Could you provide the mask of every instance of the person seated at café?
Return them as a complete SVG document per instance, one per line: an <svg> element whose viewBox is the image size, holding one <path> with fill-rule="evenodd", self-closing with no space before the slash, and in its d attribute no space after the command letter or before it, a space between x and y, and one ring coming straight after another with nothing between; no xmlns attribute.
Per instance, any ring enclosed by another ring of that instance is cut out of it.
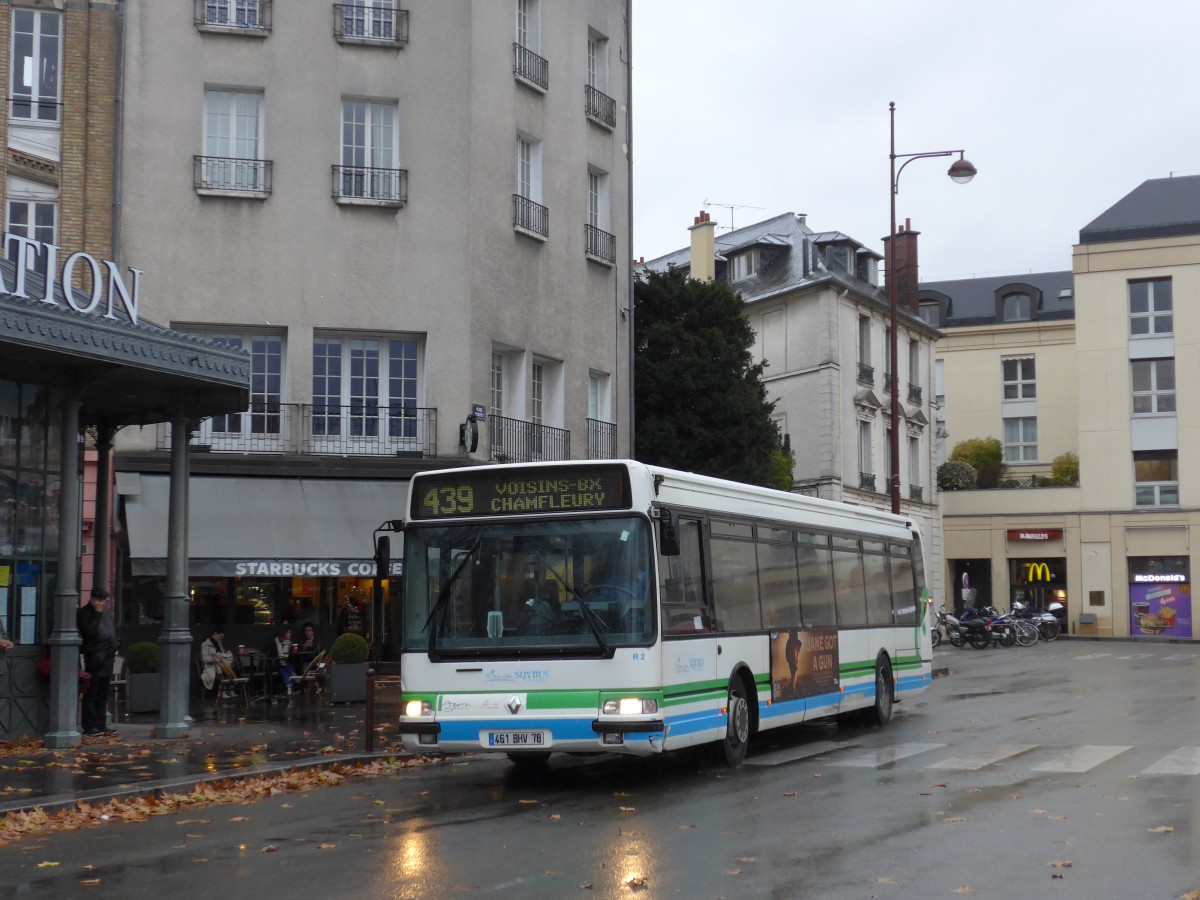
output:
<svg viewBox="0 0 1200 900"><path fill-rule="evenodd" d="M219 625L214 627L209 637L201 645L201 658L202 666L201 679L206 691L211 691L217 683L222 672L222 665L232 671L236 673L237 665L233 652L225 648L223 644L224 636L224 627Z"/></svg>
<svg viewBox="0 0 1200 900"><path fill-rule="evenodd" d="M269 652L269 665L273 666L286 690L289 700L292 693L292 677L296 674L292 659L294 653L290 626L284 626L273 640Z"/></svg>
<svg viewBox="0 0 1200 900"><path fill-rule="evenodd" d="M308 622L303 625L300 641L297 646L295 665L294 667L302 672L321 651L321 644L315 630L315 624Z"/></svg>

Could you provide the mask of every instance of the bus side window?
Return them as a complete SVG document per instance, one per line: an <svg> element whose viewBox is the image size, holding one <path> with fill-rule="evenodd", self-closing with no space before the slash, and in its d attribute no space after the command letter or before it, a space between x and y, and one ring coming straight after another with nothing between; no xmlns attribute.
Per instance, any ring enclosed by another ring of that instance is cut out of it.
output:
<svg viewBox="0 0 1200 900"><path fill-rule="evenodd" d="M705 631L711 628L712 616L705 599L705 574L701 523L698 519L679 517L677 528L679 555L659 556L660 599L663 605L663 627L665 632L686 632Z"/></svg>

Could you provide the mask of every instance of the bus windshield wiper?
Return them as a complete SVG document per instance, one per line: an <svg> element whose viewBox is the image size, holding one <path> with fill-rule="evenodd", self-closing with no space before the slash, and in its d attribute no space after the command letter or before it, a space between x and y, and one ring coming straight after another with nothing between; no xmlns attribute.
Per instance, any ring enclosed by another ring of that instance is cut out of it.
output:
<svg viewBox="0 0 1200 900"><path fill-rule="evenodd" d="M587 623L601 650L606 658L612 658L614 651L603 636L604 624L597 614L592 610L575 589L558 575L551 566L547 565L546 570L556 580L574 597L579 606L583 620ZM543 562L547 562L543 554Z"/></svg>
<svg viewBox="0 0 1200 900"><path fill-rule="evenodd" d="M442 609L450 596L451 588L469 561L473 558L479 547L483 537L482 532L464 555L462 560L443 586L427 618L424 629L429 631L429 639L428 652L432 654L435 650L436 640L436 629L430 627L435 617Z"/></svg>

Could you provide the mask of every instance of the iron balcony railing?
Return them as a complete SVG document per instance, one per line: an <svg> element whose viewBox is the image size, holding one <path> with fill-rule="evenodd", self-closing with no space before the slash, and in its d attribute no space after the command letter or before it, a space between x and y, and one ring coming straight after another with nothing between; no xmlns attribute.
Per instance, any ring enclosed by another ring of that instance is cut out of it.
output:
<svg viewBox="0 0 1200 900"><path fill-rule="evenodd" d="M272 0L194 0L194 24L207 28L269 32L271 27Z"/></svg>
<svg viewBox="0 0 1200 900"><path fill-rule="evenodd" d="M191 437L192 448L215 452L366 456L436 456L437 409L398 404L392 405L355 404L347 405L266 403L254 403L248 411L205 418ZM170 425L159 425L157 449L170 449Z"/></svg>
<svg viewBox="0 0 1200 900"><path fill-rule="evenodd" d="M204 193L255 195L264 197L270 194L272 189L272 160L230 158L196 155L194 159L194 187L197 192Z"/></svg>
<svg viewBox="0 0 1200 900"><path fill-rule="evenodd" d="M858 362L858 369L857 380L862 383L874 385L874 367L862 362Z"/></svg>
<svg viewBox="0 0 1200 900"><path fill-rule="evenodd" d="M591 119L614 129L616 123L615 106L615 100L591 85L585 85L585 114Z"/></svg>
<svg viewBox="0 0 1200 900"><path fill-rule="evenodd" d="M891 496L892 490L892 478L889 476L885 476L882 483L883 484L882 493L888 496Z"/></svg>
<svg viewBox="0 0 1200 900"><path fill-rule="evenodd" d="M359 0L359 2L337 3L333 5L334 16L333 33L339 42L392 47L404 46L409 41L409 10L395 8L391 0Z"/></svg>
<svg viewBox="0 0 1200 900"><path fill-rule="evenodd" d="M590 257L609 263L615 263L616 256L615 245L615 236L594 226L585 224L585 240L586 254Z"/></svg>
<svg viewBox="0 0 1200 900"><path fill-rule="evenodd" d="M518 43L514 43L514 75L519 79L544 90L548 90L549 65L548 61L531 50Z"/></svg>
<svg viewBox="0 0 1200 900"><path fill-rule="evenodd" d="M859 489L872 492L875 490L876 478L875 474L864 472L860 472Z"/></svg>
<svg viewBox="0 0 1200 900"><path fill-rule="evenodd" d="M910 485L909 490L909 496L910 500L919 501L923 501L923 487L918 485Z"/></svg>
<svg viewBox="0 0 1200 900"><path fill-rule="evenodd" d="M489 415L490 457L491 461L518 462L566 460L570 458L570 432L559 428L497 415Z"/></svg>
<svg viewBox="0 0 1200 900"><path fill-rule="evenodd" d="M519 194L513 194L513 201L514 208L513 219L514 228L527 233L545 237L549 236L549 209Z"/></svg>
<svg viewBox="0 0 1200 900"><path fill-rule="evenodd" d="M408 170L360 166L332 165L332 196L339 202L381 206L401 207L407 202Z"/></svg>
<svg viewBox="0 0 1200 900"><path fill-rule="evenodd" d="M908 383L908 398L909 402L918 403L922 402L923 393L922 388L916 384Z"/></svg>
<svg viewBox="0 0 1200 900"><path fill-rule="evenodd" d="M893 376L886 372L883 375L883 388L885 392L891 392L893 385Z"/></svg>
<svg viewBox="0 0 1200 900"><path fill-rule="evenodd" d="M616 424L587 417L588 441L588 459L616 459L617 429Z"/></svg>

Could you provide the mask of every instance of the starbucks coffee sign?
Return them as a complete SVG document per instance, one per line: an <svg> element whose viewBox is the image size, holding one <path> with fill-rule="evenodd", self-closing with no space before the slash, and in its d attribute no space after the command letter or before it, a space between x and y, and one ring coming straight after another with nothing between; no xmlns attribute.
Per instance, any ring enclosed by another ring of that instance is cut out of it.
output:
<svg viewBox="0 0 1200 900"><path fill-rule="evenodd" d="M60 286L65 304L78 313L91 314L102 308L104 318L117 319L116 306L119 301L131 323L137 324L141 270L130 268L131 281L127 284L115 263L108 260L98 260L83 251L71 253L59 264L60 250L57 246L5 232L3 246L7 251L16 248L13 257L15 264L11 284L6 279L4 270L0 268L0 295L35 300L57 306L56 286ZM40 296L28 290L27 276L31 267L46 273L46 285ZM90 279L90 291L74 291L71 286L78 271Z"/></svg>

